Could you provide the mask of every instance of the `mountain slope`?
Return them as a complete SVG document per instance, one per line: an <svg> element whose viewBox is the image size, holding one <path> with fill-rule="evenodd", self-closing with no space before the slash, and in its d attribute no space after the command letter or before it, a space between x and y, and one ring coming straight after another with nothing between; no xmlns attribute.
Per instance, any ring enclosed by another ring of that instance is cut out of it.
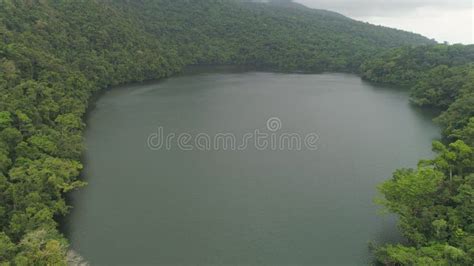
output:
<svg viewBox="0 0 474 266"><path fill-rule="evenodd" d="M147 32L167 40L174 41L174 45L179 47L179 54L183 54L192 63L230 63L247 64L280 70L325 71L329 70L356 71L360 63L368 56L383 49L407 45L431 44L434 42L419 35L360 22L348 18L334 12L312 9L296 4L273 4L227 1L205 1L162 1L112 1L113 5L128 12Z"/></svg>
<svg viewBox="0 0 474 266"><path fill-rule="evenodd" d="M83 148L83 118L91 95L102 88L123 83L162 78L178 72L184 65L202 63L246 64L257 67L287 71L356 71L365 58L385 49L402 45L421 45L433 42L418 35L357 22L332 12L308 9L294 4L272 4L209 0L198 1L176 0L57 1L49 0L0 0L0 250L0 262L10 261L17 265L63 265L67 242L57 229L57 217L67 214L69 208L64 199L64 194L85 185L77 179L82 167L80 161Z"/></svg>

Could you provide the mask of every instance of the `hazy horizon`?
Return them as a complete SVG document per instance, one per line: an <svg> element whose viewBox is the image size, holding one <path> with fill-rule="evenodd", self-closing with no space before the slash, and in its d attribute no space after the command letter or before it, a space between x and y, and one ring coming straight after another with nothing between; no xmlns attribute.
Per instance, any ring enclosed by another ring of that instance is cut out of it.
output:
<svg viewBox="0 0 474 266"><path fill-rule="evenodd" d="M473 0L458 0L454 2L447 0L401 0L397 1L381 0L294 0L297 2L313 8L324 9L337 12L357 20L418 33L441 42L470 44L474 43L474 24L473 19L474 13Z"/></svg>

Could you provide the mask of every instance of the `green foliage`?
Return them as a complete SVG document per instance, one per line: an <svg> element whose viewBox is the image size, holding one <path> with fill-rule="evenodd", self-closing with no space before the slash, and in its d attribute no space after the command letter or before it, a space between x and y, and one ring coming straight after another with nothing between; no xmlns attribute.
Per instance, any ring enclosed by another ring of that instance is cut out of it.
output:
<svg viewBox="0 0 474 266"><path fill-rule="evenodd" d="M396 213L400 216L400 226L403 230L404 235L414 243L417 244L426 242L426 232L430 227L425 227L425 221L431 219L431 214L423 211L430 208L434 205L433 199L436 195L443 179L443 174L435 170L428 168L423 168L416 171L410 170L398 170L394 175L392 179L384 183L380 188L380 192L384 195L385 199L380 201L389 211Z"/></svg>
<svg viewBox="0 0 474 266"><path fill-rule="evenodd" d="M18 246L20 251L13 260L16 265L63 265L67 265L65 259L67 246L64 239L59 236L58 233L53 231L49 232L45 230L37 230L27 233Z"/></svg>
<svg viewBox="0 0 474 266"><path fill-rule="evenodd" d="M420 248L408 247L401 245L387 245L386 247L380 248L377 252L378 257L384 258L381 262L385 265L413 265L436 266L463 265L470 265L472 258L469 258L465 252L457 248L444 244L434 244L429 246L425 246Z"/></svg>
<svg viewBox="0 0 474 266"><path fill-rule="evenodd" d="M46 47L66 45L72 52L59 54L75 65L91 81L97 82L103 87L130 81L138 81L166 76L179 70L185 64L243 64L263 68L282 71L355 71L366 57L383 49L408 45L431 44L435 42L418 35L355 21L333 12L309 9L295 4L278 4L252 3L251 1L213 0L199 1L173 0L137 1L118 0L99 3L88 1L61 3L52 3L47 7L40 7L54 13L57 18L42 17L38 13L35 25L21 25L27 29L37 31L41 34L34 39ZM50 25L59 21L65 21L74 26L74 31L69 28L58 30ZM53 42L48 37L52 32L56 36ZM18 12L14 14L22 17L26 16ZM100 15L107 11L107 16ZM62 35L65 31L69 35Z"/></svg>
<svg viewBox="0 0 474 266"><path fill-rule="evenodd" d="M464 135L459 135L465 128L469 126L469 122L474 116L474 93L469 93L460 97L444 112L437 118L435 120L438 124L442 125L443 133L450 141L455 140L459 138L464 138Z"/></svg>
<svg viewBox="0 0 474 266"><path fill-rule="evenodd" d="M120 84L167 77L192 64L237 64L279 71L301 71L310 72L337 71L358 72L360 65L373 55L401 46L431 45L435 43L419 35L355 21L333 12L309 9L286 1L274 1L270 4L245 1L215 0L190 1L186 0L96 0L68 1L36 0L26 1L4 0L0 2L0 264L10 262L14 265L63 265L67 244L58 232L55 217L66 214L68 210L63 194L85 185L77 179L82 168L80 161L83 148L83 117L93 94L101 89ZM464 256L458 249L468 254L472 243L472 228L464 225L472 213L472 178L466 157L469 152L461 144L445 149L456 154L454 159L449 153L434 167L398 173L399 181L386 185L387 205L391 210L407 216L405 227L415 226L406 233L419 243L427 239L446 240L457 250L449 249L450 259ZM469 143L470 123L466 113L472 113L473 85L465 80L472 80L472 68L465 65L473 59L472 46L430 46L418 48L400 48L366 63L362 69L364 77L376 81L412 85L427 73L432 76L439 75L443 85L427 79L413 91L414 103L450 108L439 120L448 134ZM440 191L453 196L447 202L455 204L450 209L439 202L431 203L428 198ZM442 209L436 217L423 211L434 207ZM452 169L452 182L445 186L446 169ZM400 197L395 191L402 192L408 185L414 185L410 193ZM415 208L418 213L411 213L409 208Z"/></svg>
<svg viewBox="0 0 474 266"><path fill-rule="evenodd" d="M473 148L459 140L446 146L439 142L435 142L433 146L438 155L432 160L420 162L418 170L398 170L391 179L382 184L379 189L384 198L378 201L389 211L397 214L400 218L399 224L403 234L409 242L409 246L391 245L380 247L376 250L377 259L385 264L418 265L471 265L474 261L474 229L473 225L474 209L474 154Z"/></svg>
<svg viewBox="0 0 474 266"><path fill-rule="evenodd" d="M453 130L453 138L455 138L463 140L464 142L472 147L474 147L474 117L471 117L467 125L464 127L460 129Z"/></svg>
<svg viewBox="0 0 474 266"><path fill-rule="evenodd" d="M365 62L361 67L362 77L370 81L406 86L410 88L412 102L420 106L434 107L444 111L436 120L442 127L444 136L451 141L458 139L460 133L474 115L474 45L436 45L434 46L406 47L387 52Z"/></svg>
<svg viewBox="0 0 474 266"><path fill-rule="evenodd" d="M417 170L397 170L392 179L379 186L384 198L379 201L387 210L397 214L400 219L400 228L408 241L408 245L389 245L380 247L375 251L378 262L388 265L472 265L474 261L474 111L474 45L437 45L435 46L407 47L386 52L364 63L361 67L362 77L368 80L410 87L411 101L416 105L438 108L442 114L434 120L441 126L445 143L433 142L433 150L438 154L434 159L421 161Z"/></svg>
<svg viewBox="0 0 474 266"><path fill-rule="evenodd" d="M414 86L430 72L435 68L441 68L437 71L443 70L444 66L449 67L465 66L474 62L474 45L458 45L436 45L412 47L408 46L391 50L387 52L383 52L364 62L361 67L361 73L362 77L368 80L381 83L393 84L410 87ZM435 70L430 76L436 73Z"/></svg>
<svg viewBox="0 0 474 266"><path fill-rule="evenodd" d="M0 130L2 130L11 126L13 121L10 113L5 111L1 112L0 113Z"/></svg>
<svg viewBox="0 0 474 266"><path fill-rule="evenodd" d="M0 232L0 261L5 261L13 256L16 249L16 245L12 242L6 234L2 232Z"/></svg>
<svg viewBox="0 0 474 266"><path fill-rule="evenodd" d="M449 67L445 65L441 65L434 68L427 72L416 84L411 91L412 101L419 106L426 106L446 109L458 98L461 93L467 91L467 86L474 86L474 65L469 65L461 67Z"/></svg>

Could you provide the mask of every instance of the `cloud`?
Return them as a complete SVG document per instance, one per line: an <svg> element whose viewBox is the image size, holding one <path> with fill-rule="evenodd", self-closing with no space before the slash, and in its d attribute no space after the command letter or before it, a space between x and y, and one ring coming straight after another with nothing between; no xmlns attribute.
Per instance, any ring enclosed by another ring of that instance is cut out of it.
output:
<svg viewBox="0 0 474 266"><path fill-rule="evenodd" d="M382 25L418 33L441 42L459 43L470 44L474 43L474 9L472 0L398 0L394 1L388 0L294 0L294 1L313 8L335 11L355 19L368 22L373 24Z"/></svg>
<svg viewBox="0 0 474 266"><path fill-rule="evenodd" d="M421 8L437 8L453 10L465 9L472 8L472 0L399 0L395 1L389 0L296 0L294 1L313 8L324 9L335 11L351 17L365 17L369 16L374 17L374 16L381 17L390 17L412 13Z"/></svg>

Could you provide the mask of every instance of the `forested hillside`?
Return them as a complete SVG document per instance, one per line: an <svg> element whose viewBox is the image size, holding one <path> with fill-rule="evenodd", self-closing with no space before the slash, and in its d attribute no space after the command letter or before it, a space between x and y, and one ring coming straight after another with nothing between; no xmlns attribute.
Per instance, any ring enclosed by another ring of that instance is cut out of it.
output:
<svg viewBox="0 0 474 266"><path fill-rule="evenodd" d="M166 42L168 47L173 47L186 63L215 63L252 65L263 68L284 71L356 71L362 61L370 55L384 49L408 44L413 45L434 43L422 36L355 21L333 12L309 9L299 5L285 3L270 5L266 4L250 3L235 4L231 1L174 1L124 1L111 1L117 8L129 13L134 21L147 32Z"/></svg>
<svg viewBox="0 0 474 266"><path fill-rule="evenodd" d="M380 262L391 265L472 265L474 261L474 45L467 46L457 45L451 46L439 45L435 46L411 48L407 47L393 50L364 63L361 70L364 78L374 81L409 87L413 104L440 109L443 113L434 120L442 126L444 142L434 142L433 148L437 155L433 160L420 161L418 169L412 170L402 169L395 172L393 178L380 186L380 190L384 196L380 203L400 217L400 228L409 242L406 246L399 245L379 247L376 253Z"/></svg>
<svg viewBox="0 0 474 266"><path fill-rule="evenodd" d="M101 1L95 0L71 1L25 0L0 0L0 258L0 262L10 262L14 265L63 265L68 243L57 229L57 218L67 213L69 208L64 199L64 193L85 185L77 179L82 169L80 160L83 148L83 118L92 94L101 89L118 84L166 77L181 70L185 66L191 64L240 64L279 71L306 71L310 72L333 71L357 72L360 65L368 58L389 48L428 44L434 42L419 35L358 22L332 12L308 9L299 5L284 3L265 4L242 1L132 0ZM472 129L450 118L465 114L459 108L472 108L473 104L457 103L461 99L473 101L460 90L445 103L438 104L444 106L455 100L444 117L445 124L454 123L447 133L462 136L472 134ZM457 180L468 172L465 167L453 173L453 180ZM466 234L472 233L465 225L460 232ZM441 220L441 229L452 228L449 222L444 226ZM374 62L363 69L367 75ZM466 217L459 218L462 223L468 222Z"/></svg>

